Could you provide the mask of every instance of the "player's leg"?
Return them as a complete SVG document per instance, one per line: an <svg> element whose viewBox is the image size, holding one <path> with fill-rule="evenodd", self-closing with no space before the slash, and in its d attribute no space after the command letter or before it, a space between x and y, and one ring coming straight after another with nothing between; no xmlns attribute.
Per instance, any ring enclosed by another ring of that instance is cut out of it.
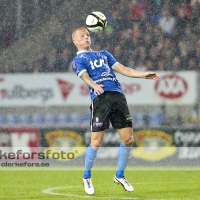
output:
<svg viewBox="0 0 200 200"><path fill-rule="evenodd" d="M133 139L133 129L130 127L125 127L127 128L118 129L118 132L121 138L120 147L119 146L118 157L118 165L116 174L114 175L114 179L113 179L115 183L122 185L125 190L129 192L133 192L134 190L134 189L130 183L127 180L124 175L124 172L127 166L129 158L131 157L131 148L134 140Z"/></svg>
<svg viewBox="0 0 200 200"><path fill-rule="evenodd" d="M121 140L118 155L118 168L116 174L117 177L119 178L123 178L124 176L124 171L128 163L128 161L131 156L131 148L134 140L133 137L133 128L131 127L125 127L127 128L118 129L118 133L119 133Z"/></svg>
<svg viewBox="0 0 200 200"><path fill-rule="evenodd" d="M131 153L131 148L134 140L133 139L133 134L132 121L130 113L128 107L124 94L116 94L116 97L113 98L116 99L115 106L112 112L111 117L110 119L114 129L117 129L119 134L121 138L121 141L118 153L118 164L117 171L114 177L114 182L115 182L122 185L124 189L130 192L134 190L133 188L124 177L124 172L128 163Z"/></svg>
<svg viewBox="0 0 200 200"><path fill-rule="evenodd" d="M104 133L107 128L109 128L109 116L108 118L110 106L104 101L106 98L107 93L105 92L94 99L91 106L91 143L87 149L85 159L85 167L83 177L83 182L86 193L90 194L94 194L94 188L92 184L91 175L91 170L92 168L97 155L98 149L101 145L103 139Z"/></svg>
<svg viewBox="0 0 200 200"><path fill-rule="evenodd" d="M98 149L101 145L103 139L104 133L106 131L100 131L98 132L92 132L91 137L91 143L88 147L86 151L85 162L85 167L83 177L83 181L84 189L86 193L91 195L95 193L94 187L92 183L91 174L91 170L92 168L97 155Z"/></svg>
<svg viewBox="0 0 200 200"><path fill-rule="evenodd" d="M83 178L91 178L91 168L92 168L97 155L98 148L100 147L103 139L104 133L106 131L101 131L99 132L92 132L91 137L91 143L88 147L86 151L85 162L85 167L84 171Z"/></svg>

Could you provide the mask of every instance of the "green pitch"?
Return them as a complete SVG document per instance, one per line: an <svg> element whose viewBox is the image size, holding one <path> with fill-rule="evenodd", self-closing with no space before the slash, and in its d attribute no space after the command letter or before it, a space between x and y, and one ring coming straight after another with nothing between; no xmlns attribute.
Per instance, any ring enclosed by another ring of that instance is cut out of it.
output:
<svg viewBox="0 0 200 200"><path fill-rule="evenodd" d="M134 186L135 190L133 193L129 193L123 190L121 186L114 184L112 179L115 171L113 170L93 170L93 182L96 192L94 196L87 196L82 187L82 170L78 169L70 170L22 170L0 170L0 199L5 200L60 200L72 199L73 200L89 199L100 200L106 199L107 200L115 199L156 200L200 200L200 170L184 169L186 170L161 170L163 169L155 170L142 170L133 168L126 171L126 176L130 183Z"/></svg>

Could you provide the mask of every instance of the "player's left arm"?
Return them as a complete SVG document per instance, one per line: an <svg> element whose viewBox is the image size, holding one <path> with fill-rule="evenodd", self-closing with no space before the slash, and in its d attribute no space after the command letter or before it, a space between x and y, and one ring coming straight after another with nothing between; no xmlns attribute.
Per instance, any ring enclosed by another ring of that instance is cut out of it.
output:
<svg viewBox="0 0 200 200"><path fill-rule="evenodd" d="M119 63L117 63L113 69L114 71L118 72L123 75L128 77L135 78L141 78L148 79L159 80L159 76L154 72L150 71L145 72L141 72L128 67L126 67L123 65Z"/></svg>

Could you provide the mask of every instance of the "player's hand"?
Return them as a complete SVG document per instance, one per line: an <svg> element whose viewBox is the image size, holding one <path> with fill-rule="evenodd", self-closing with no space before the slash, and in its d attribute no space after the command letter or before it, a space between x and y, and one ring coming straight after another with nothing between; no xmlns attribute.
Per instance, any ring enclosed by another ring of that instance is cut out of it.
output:
<svg viewBox="0 0 200 200"><path fill-rule="evenodd" d="M104 93L103 87L105 86L101 84L97 84L92 88L94 89L94 93L95 95L99 95L103 93Z"/></svg>
<svg viewBox="0 0 200 200"><path fill-rule="evenodd" d="M149 72L144 72L144 78L147 79L159 80L160 79L158 75L154 72L148 71Z"/></svg>

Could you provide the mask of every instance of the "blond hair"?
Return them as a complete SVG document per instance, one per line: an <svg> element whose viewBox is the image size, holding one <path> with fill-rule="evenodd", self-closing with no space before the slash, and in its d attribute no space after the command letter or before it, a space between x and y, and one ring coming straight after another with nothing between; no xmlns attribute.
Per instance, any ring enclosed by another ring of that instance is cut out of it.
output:
<svg viewBox="0 0 200 200"><path fill-rule="evenodd" d="M72 34L72 40L73 40L77 31L82 30L88 30L84 27L80 27L76 29L75 29Z"/></svg>

